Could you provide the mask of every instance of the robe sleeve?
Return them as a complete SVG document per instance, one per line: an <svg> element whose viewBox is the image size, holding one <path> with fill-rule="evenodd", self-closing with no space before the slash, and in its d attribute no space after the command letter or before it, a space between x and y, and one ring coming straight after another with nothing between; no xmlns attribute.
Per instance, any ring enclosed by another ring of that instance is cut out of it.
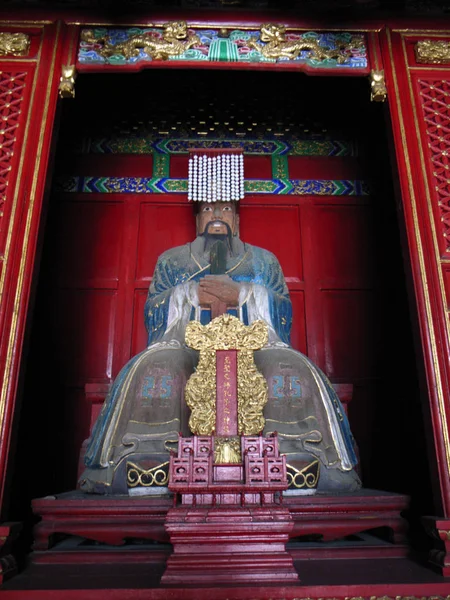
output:
<svg viewBox="0 0 450 600"><path fill-rule="evenodd" d="M161 341L168 328L170 319L171 303L174 291L189 280L190 274L178 266L173 258L173 250L180 250L177 248L164 253L158 260L155 269L145 305L144 312L144 320L148 335L148 345Z"/></svg>
<svg viewBox="0 0 450 600"><path fill-rule="evenodd" d="M277 259L271 252L253 246L253 271L254 275L251 281L243 287L240 297L241 310L244 321L251 322L259 318L264 320L270 325L274 334L284 343L290 346L290 334L292 323L292 307L282 269ZM269 341L277 341L273 339L269 332Z"/></svg>

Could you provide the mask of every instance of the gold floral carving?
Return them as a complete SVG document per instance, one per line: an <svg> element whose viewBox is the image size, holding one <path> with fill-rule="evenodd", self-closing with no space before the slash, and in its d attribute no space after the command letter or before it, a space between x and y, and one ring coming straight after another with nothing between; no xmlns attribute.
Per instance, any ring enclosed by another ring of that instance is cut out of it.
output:
<svg viewBox="0 0 450 600"><path fill-rule="evenodd" d="M225 437L214 437L214 462L217 464L233 464L240 463L242 459L241 456L241 445L239 437L233 437L229 438Z"/></svg>
<svg viewBox="0 0 450 600"><path fill-rule="evenodd" d="M131 37L126 41L115 44L112 43L109 36L99 37L95 37L94 31L90 29L83 30L81 34L81 41L89 43L101 44L103 45L98 51L101 56L108 58L114 55L123 55L127 59L138 56L141 48L145 53L153 59L158 60L166 60L170 57L182 55L185 51L194 46L200 44L200 40L198 36L189 32L187 23L184 21L174 21L163 24L163 30L162 39L154 37L148 34L138 34Z"/></svg>
<svg viewBox="0 0 450 600"><path fill-rule="evenodd" d="M75 65L70 65L68 66L63 66L58 89L59 91L59 96L62 98L75 98L75 87L76 72Z"/></svg>
<svg viewBox="0 0 450 600"><path fill-rule="evenodd" d="M0 32L0 56L5 56L9 55L16 56L25 56L28 54L30 45L30 37L23 33L18 33Z"/></svg>
<svg viewBox="0 0 450 600"><path fill-rule="evenodd" d="M441 40L421 40L416 43L415 48L416 59L418 63L433 64L446 64L450 63L450 42Z"/></svg>
<svg viewBox="0 0 450 600"><path fill-rule="evenodd" d="M189 378L185 391L186 401L192 412L189 423L190 430L196 435L209 435L214 434L216 414L216 350L238 350L237 368L238 386L238 433L242 435L257 435L264 427L263 409L268 399L267 382L254 363L253 352L263 347L268 342L268 329L265 321L256 321L250 326L246 326L236 317L227 314L219 316L205 326L196 321L191 322L187 325L185 338L188 346L201 352L196 372Z"/></svg>
<svg viewBox="0 0 450 600"><path fill-rule="evenodd" d="M361 36L354 36L350 44L343 41L336 49L331 49L320 45L316 39L306 38L299 40L288 40L285 27L282 25L271 23L261 24L260 33L260 39L264 45L252 40L248 41L248 46L258 51L267 59L273 59L286 58L292 60L297 58L301 51L309 51L311 59L319 61L334 59L340 64L344 63L348 58L348 51L354 48L358 48L364 43Z"/></svg>
<svg viewBox="0 0 450 600"><path fill-rule="evenodd" d="M371 101L380 102L384 102L387 97L387 90L385 82L384 70L372 70L370 75L371 95Z"/></svg>

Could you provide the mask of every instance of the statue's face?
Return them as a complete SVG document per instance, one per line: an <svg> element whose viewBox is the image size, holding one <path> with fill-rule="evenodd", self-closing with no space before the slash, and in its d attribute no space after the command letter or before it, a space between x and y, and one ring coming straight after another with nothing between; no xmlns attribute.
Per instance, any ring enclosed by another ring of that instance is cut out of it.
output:
<svg viewBox="0 0 450 600"><path fill-rule="evenodd" d="M208 234L215 235L227 235L228 231L225 223L229 226L233 235L238 231L238 217L235 206L233 202L221 202L209 203L203 202L197 217L197 235L203 234L206 228L208 228Z"/></svg>

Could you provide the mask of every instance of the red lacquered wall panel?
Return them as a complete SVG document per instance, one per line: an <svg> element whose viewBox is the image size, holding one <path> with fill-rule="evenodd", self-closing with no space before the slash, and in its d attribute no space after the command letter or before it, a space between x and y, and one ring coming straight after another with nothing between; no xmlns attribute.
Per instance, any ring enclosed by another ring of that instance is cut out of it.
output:
<svg viewBox="0 0 450 600"><path fill-rule="evenodd" d="M308 218L304 222L304 228L309 229L305 240L309 261L310 275L315 278L319 287L324 288L343 286L347 287L373 284L374 272L374 264L376 263L375 228L373 224L372 208L363 204L359 205L342 204L333 206L321 205L315 205L308 210Z"/></svg>
<svg viewBox="0 0 450 600"><path fill-rule="evenodd" d="M103 380L111 378L111 348L114 344L114 331L116 323L116 304L117 292L109 290L81 289L59 290L55 300L56 312L54 319L55 330L53 334L53 340L59 346L56 355L60 361L59 368L67 385L83 387L87 381Z"/></svg>
<svg viewBox="0 0 450 600"><path fill-rule="evenodd" d="M291 335L291 345L296 349L305 354L307 354L307 336L306 338L307 329L305 317L305 303L304 292L300 291L292 291L290 294L292 304L293 316L293 327Z"/></svg>
<svg viewBox="0 0 450 600"><path fill-rule="evenodd" d="M55 257L55 264L61 285L81 285L98 287L99 285L116 286L119 276L119 263L122 246L124 207L122 202L107 202L101 199L90 201L61 202L58 215L61 225L59 229Z"/></svg>
<svg viewBox="0 0 450 600"><path fill-rule="evenodd" d="M375 300L373 292L357 290L322 290L321 295L321 310L323 322L325 372L334 380L350 382L375 375L380 367L377 354L381 350L380 345L381 340L377 339L377 323L375 307Z"/></svg>
<svg viewBox="0 0 450 600"><path fill-rule="evenodd" d="M195 223L192 204L185 202L181 204L171 204L159 199L155 202L141 202L139 223L138 244L136 266L136 279L149 285L158 256L167 249L183 244L195 238ZM141 201L137 197L136 202Z"/></svg>
<svg viewBox="0 0 450 600"><path fill-rule="evenodd" d="M135 292L133 308L133 325L132 332L131 355L135 355L147 347L147 334L144 323L144 307L147 296L147 290L136 290Z"/></svg>
<svg viewBox="0 0 450 600"><path fill-rule="evenodd" d="M300 231L300 217L298 205L288 206L277 205L276 200L269 199L270 204L263 206L247 206L243 205L240 209L240 231L241 239L256 246L262 247L274 253L280 261L284 274L288 281L299 282L303 280L302 250Z"/></svg>

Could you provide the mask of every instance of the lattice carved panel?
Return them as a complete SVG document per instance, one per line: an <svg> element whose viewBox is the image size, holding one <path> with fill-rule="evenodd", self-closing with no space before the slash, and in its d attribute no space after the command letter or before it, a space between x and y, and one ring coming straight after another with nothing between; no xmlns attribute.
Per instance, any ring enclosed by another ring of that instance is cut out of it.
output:
<svg viewBox="0 0 450 600"><path fill-rule="evenodd" d="M23 102L24 96L25 81L27 76L27 72L8 72L0 71L0 233L2 229L2 219L8 196L8 186L10 183L13 158L16 147L16 142L20 120L21 108Z"/></svg>
<svg viewBox="0 0 450 600"><path fill-rule="evenodd" d="M444 247L446 253L450 253L450 80L420 80L418 81L424 119L426 124L426 133L433 170L433 186L434 196L439 208L442 235L445 239Z"/></svg>

